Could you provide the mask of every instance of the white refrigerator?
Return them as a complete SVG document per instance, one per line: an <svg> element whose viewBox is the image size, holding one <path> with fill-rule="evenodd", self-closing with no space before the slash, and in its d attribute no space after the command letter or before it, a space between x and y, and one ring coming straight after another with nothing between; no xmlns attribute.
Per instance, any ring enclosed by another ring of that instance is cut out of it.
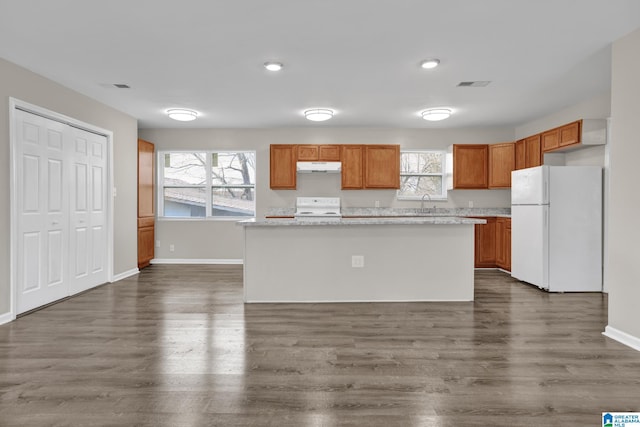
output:
<svg viewBox="0 0 640 427"><path fill-rule="evenodd" d="M552 292L581 292L602 290L602 168L590 166L541 166L512 172L512 253L511 276Z"/></svg>

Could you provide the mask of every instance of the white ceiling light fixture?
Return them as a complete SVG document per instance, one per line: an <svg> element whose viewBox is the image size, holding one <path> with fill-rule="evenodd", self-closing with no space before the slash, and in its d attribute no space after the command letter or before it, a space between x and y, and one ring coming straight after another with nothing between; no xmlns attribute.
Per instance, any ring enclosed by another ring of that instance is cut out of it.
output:
<svg viewBox="0 0 640 427"><path fill-rule="evenodd" d="M450 117L452 113L451 109L440 108L435 109L429 109L422 112L421 115L424 120L431 121L439 121L444 120Z"/></svg>
<svg viewBox="0 0 640 427"><path fill-rule="evenodd" d="M194 120L198 117L198 113L195 111L187 109L170 109L165 112L171 119L179 121L190 121Z"/></svg>
<svg viewBox="0 0 640 427"><path fill-rule="evenodd" d="M279 71L283 68L283 64L279 62L265 62L264 65L265 68L270 71Z"/></svg>
<svg viewBox="0 0 640 427"><path fill-rule="evenodd" d="M436 58L431 58L433 59L428 59L421 62L420 66L424 69L432 69L436 67L440 64L440 60Z"/></svg>
<svg viewBox="0 0 640 427"><path fill-rule="evenodd" d="M327 109L323 109L317 108L319 109L311 109L304 111L304 114L307 119L313 121L324 121L328 120L332 118L334 114L333 110Z"/></svg>

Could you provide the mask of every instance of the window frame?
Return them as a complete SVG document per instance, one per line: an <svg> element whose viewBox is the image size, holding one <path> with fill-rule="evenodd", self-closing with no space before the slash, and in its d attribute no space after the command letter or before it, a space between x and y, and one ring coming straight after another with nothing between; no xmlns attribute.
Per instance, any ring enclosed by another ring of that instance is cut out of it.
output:
<svg viewBox="0 0 640 427"><path fill-rule="evenodd" d="M400 152L400 162L402 162L402 156L406 153L437 153L442 156L441 169L442 173L403 173L400 167L400 185L402 186L403 177L419 177L438 176L442 178L441 190L440 194L430 196L429 200L434 201L444 201L448 200L447 182L446 181L447 151L442 149L402 149ZM396 200L422 200L423 195L419 196L409 196L401 195L402 191L401 187L396 193Z"/></svg>
<svg viewBox="0 0 640 427"><path fill-rule="evenodd" d="M225 153L250 153L254 155L255 172L255 179L257 182L257 154L255 150L202 149L194 149L192 150L161 150L157 151L157 190L156 194L157 204L157 220L166 221L235 221L255 218L257 209L257 183L249 184L232 184L226 185L213 183L212 162L212 154ZM166 154L179 154L182 153L201 153L205 154L205 183L201 185L197 184L169 185L164 185L164 159ZM164 192L166 188L193 188L204 189L205 197L205 215L201 217L179 216L165 216L164 211ZM252 188L254 197L253 204L253 216L241 215L217 216L212 215L214 198L213 191L222 188Z"/></svg>

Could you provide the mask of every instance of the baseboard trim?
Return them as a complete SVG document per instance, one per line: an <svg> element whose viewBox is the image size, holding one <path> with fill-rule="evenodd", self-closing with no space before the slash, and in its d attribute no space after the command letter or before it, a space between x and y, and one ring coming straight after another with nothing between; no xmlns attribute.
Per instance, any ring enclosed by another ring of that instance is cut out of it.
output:
<svg viewBox="0 0 640 427"><path fill-rule="evenodd" d="M117 281L122 280L135 275L139 273L139 268L135 268L124 272L113 276L112 280L110 282L112 283Z"/></svg>
<svg viewBox="0 0 640 427"><path fill-rule="evenodd" d="M5 313L0 315L0 325L2 325L10 322L14 320L15 320L15 316L13 316L13 313L9 312Z"/></svg>
<svg viewBox="0 0 640 427"><path fill-rule="evenodd" d="M607 337L619 342L637 351L640 351L640 338L631 335L610 326L606 326L605 330L602 334Z"/></svg>
<svg viewBox="0 0 640 427"><path fill-rule="evenodd" d="M243 265L243 259L152 259L150 264L209 264L232 265Z"/></svg>

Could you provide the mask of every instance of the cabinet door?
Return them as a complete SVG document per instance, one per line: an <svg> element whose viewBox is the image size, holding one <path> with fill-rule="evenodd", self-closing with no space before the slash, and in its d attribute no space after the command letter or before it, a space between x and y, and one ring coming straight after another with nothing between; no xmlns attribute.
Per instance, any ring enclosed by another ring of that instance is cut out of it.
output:
<svg viewBox="0 0 640 427"><path fill-rule="evenodd" d="M138 266L140 269L149 265L151 260L154 258L154 246L155 234L154 221L152 217L147 218L138 218Z"/></svg>
<svg viewBox="0 0 640 427"><path fill-rule="evenodd" d="M453 187L457 189L484 189L488 188L488 145L463 145L455 144L453 148Z"/></svg>
<svg viewBox="0 0 640 427"><path fill-rule="evenodd" d="M503 143L501 144L493 144L489 145L489 188L511 188L511 173L515 168L515 143Z"/></svg>
<svg viewBox="0 0 640 427"><path fill-rule="evenodd" d="M511 271L511 218L506 218L505 221L504 248L505 246L505 264L503 268L508 271Z"/></svg>
<svg viewBox="0 0 640 427"><path fill-rule="evenodd" d="M475 225L475 268L491 268L496 266L496 218L483 218L488 222L485 224L479 224Z"/></svg>
<svg viewBox="0 0 640 427"><path fill-rule="evenodd" d="M563 126L559 129L559 146L562 147L568 146L580 143L580 136L581 134L580 129L581 121L577 121Z"/></svg>
<svg viewBox="0 0 640 427"><path fill-rule="evenodd" d="M539 166L543 164L542 160L541 139L541 134L536 134L538 135L531 136L525 139L525 147L526 155L525 166L526 168Z"/></svg>
<svg viewBox="0 0 640 427"><path fill-rule="evenodd" d="M340 161L340 145L319 145L319 161Z"/></svg>
<svg viewBox="0 0 640 427"><path fill-rule="evenodd" d="M506 264L506 258L505 235L505 226L506 224L504 218L497 218L496 221L496 265L502 269Z"/></svg>
<svg viewBox="0 0 640 427"><path fill-rule="evenodd" d="M150 264L150 262L154 257L154 240L155 210L154 195L155 191L154 182L154 178L155 148L153 143L139 139L138 142L138 246L138 268L142 269Z"/></svg>
<svg viewBox="0 0 640 427"><path fill-rule="evenodd" d="M296 189L296 145L270 145L270 189Z"/></svg>
<svg viewBox="0 0 640 427"><path fill-rule="evenodd" d="M559 147L560 135L558 128L544 132L541 135L542 152L545 152L553 150Z"/></svg>
<svg viewBox="0 0 640 427"><path fill-rule="evenodd" d="M297 161L315 161L319 160L319 145L297 145Z"/></svg>
<svg viewBox="0 0 640 427"><path fill-rule="evenodd" d="M526 142L523 138L515 143L515 169L517 170L521 169L526 168Z"/></svg>
<svg viewBox="0 0 640 427"><path fill-rule="evenodd" d="M342 145L341 150L342 172L341 170L342 189L363 189L363 154L364 148L360 145Z"/></svg>
<svg viewBox="0 0 640 427"><path fill-rule="evenodd" d="M390 189L400 189L400 154L399 145L366 145L364 153L364 188Z"/></svg>

